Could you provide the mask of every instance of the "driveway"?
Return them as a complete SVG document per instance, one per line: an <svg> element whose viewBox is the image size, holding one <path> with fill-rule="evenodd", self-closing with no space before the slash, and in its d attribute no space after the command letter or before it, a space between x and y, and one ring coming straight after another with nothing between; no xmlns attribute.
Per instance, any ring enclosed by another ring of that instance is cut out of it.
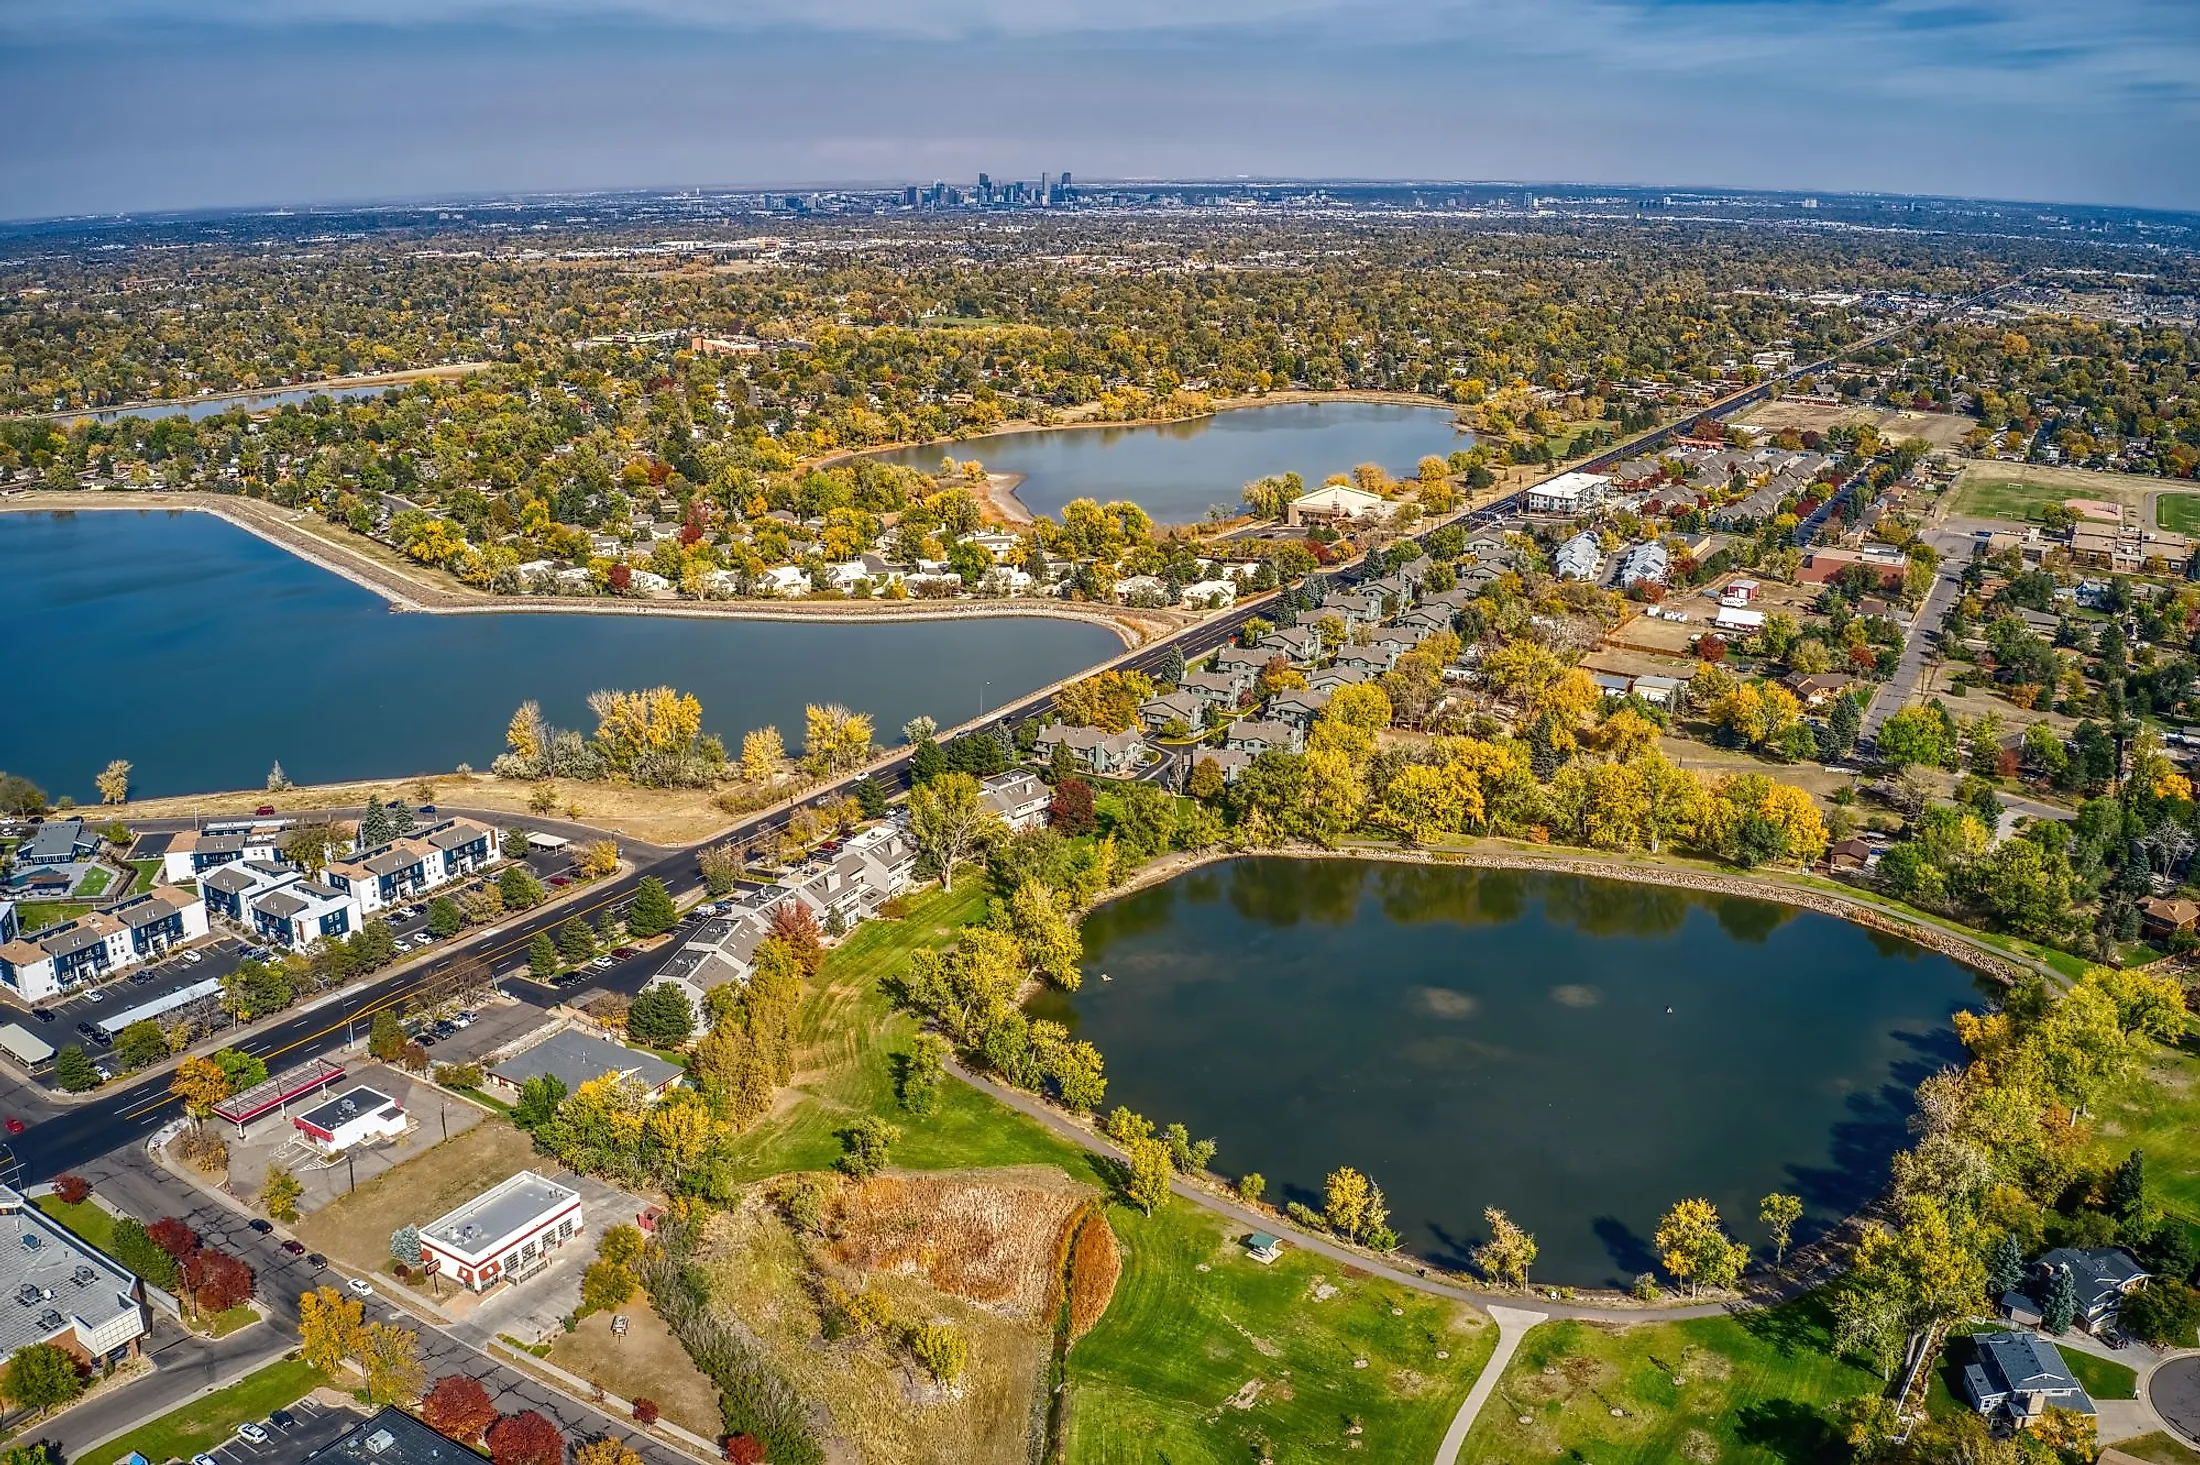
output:
<svg viewBox="0 0 2200 1465"><path fill-rule="evenodd" d="M1909 624L1897 668L1888 682L1878 688L1862 719L1861 738L1871 740L1890 715L1909 703L1925 674L1927 659L1938 646L1938 632L1943 618L1960 594L1962 564L1942 540L1959 537L1936 536L1936 546L1944 556L1939 573L1920 608Z"/></svg>

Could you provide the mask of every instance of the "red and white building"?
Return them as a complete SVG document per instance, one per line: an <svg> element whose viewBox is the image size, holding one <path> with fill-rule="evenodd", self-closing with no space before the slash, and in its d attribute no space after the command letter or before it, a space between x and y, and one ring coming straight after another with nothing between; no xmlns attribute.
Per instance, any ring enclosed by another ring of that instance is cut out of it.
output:
<svg viewBox="0 0 2200 1465"><path fill-rule="evenodd" d="M305 1113L294 1116L291 1122L305 1142L323 1155L333 1155L359 1146L403 1134L409 1122L400 1102L373 1088L358 1086L327 1100Z"/></svg>
<svg viewBox="0 0 2200 1465"><path fill-rule="evenodd" d="M484 1291L499 1280L518 1280L547 1262L552 1253L584 1232L580 1193L531 1171L522 1171L420 1229L424 1259L431 1270L475 1292Z"/></svg>

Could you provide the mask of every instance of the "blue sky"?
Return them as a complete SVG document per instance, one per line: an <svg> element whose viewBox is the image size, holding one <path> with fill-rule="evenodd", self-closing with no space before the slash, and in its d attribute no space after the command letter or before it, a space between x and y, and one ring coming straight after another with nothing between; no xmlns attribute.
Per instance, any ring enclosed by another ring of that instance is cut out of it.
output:
<svg viewBox="0 0 2200 1465"><path fill-rule="evenodd" d="M0 79L12 140L0 153L0 217L573 188L907 181L1073 170L1082 177L1254 175L1483 178L1882 190L2200 209L2200 0L708 0L0 0Z"/></svg>

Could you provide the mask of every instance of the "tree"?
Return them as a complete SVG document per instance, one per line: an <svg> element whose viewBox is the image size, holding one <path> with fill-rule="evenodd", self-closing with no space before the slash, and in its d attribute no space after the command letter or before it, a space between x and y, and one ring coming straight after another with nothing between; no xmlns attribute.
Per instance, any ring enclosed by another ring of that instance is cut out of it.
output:
<svg viewBox="0 0 2200 1465"><path fill-rule="evenodd" d="M688 1041L695 1028L695 1013L686 995L671 983L657 982L646 988L634 999L626 1018L629 1038L648 1047L673 1049Z"/></svg>
<svg viewBox="0 0 2200 1465"><path fill-rule="evenodd" d="M547 1418L531 1410L500 1418L487 1432L486 1442L494 1465L562 1465L565 1441L562 1433Z"/></svg>
<svg viewBox="0 0 2200 1465"><path fill-rule="evenodd" d="M851 793L865 819L878 819L884 817L889 807L889 796L885 787L875 777L865 776L852 784Z"/></svg>
<svg viewBox="0 0 2200 1465"><path fill-rule="evenodd" d="M140 1069L167 1057L168 1047L165 1032L157 1021L147 1019L131 1023L117 1036L113 1051L117 1060L130 1071Z"/></svg>
<svg viewBox="0 0 2200 1465"><path fill-rule="evenodd" d="M286 1223L295 1222L299 1216L298 1202L302 1197L302 1184L287 1170L276 1167L269 1170L260 1193L261 1201L271 1219Z"/></svg>
<svg viewBox="0 0 2200 1465"><path fill-rule="evenodd" d="M1727 1287L1737 1280L1747 1259L1747 1248L1726 1238L1715 1206L1705 1199L1691 1199L1678 1202L1661 1221L1653 1239L1662 1264L1669 1273L1698 1293L1704 1286Z"/></svg>
<svg viewBox="0 0 2200 1465"><path fill-rule="evenodd" d="M2119 1220L2129 1224L2140 1217L2145 1201L2144 1155L2135 1147L2119 1165L2111 1176L2107 1194L2108 1211Z"/></svg>
<svg viewBox="0 0 2200 1465"><path fill-rule="evenodd" d="M641 1456L617 1437L604 1436L581 1447L573 1455L574 1465L642 1465Z"/></svg>
<svg viewBox="0 0 2200 1465"><path fill-rule="evenodd" d="M95 785L103 804L118 805L128 802L132 765L128 760L117 759L109 762L101 773L95 776Z"/></svg>
<svg viewBox="0 0 2200 1465"><path fill-rule="evenodd" d="M2117 1322L2121 1330L2164 1348L2189 1348L2200 1335L2200 1293L2178 1278L2158 1276L2124 1299L2119 1308Z"/></svg>
<svg viewBox="0 0 2200 1465"><path fill-rule="evenodd" d="M938 1090L945 1077L945 1060L951 1048L945 1039L934 1033L920 1032L912 1039L910 1050L901 1057L898 1067L898 1097L903 1108L909 1113L921 1116L931 1114L937 1106Z"/></svg>
<svg viewBox="0 0 2200 1465"><path fill-rule="evenodd" d="M639 1285L630 1268L607 1260L599 1260L586 1267L581 1286L582 1308L584 1312L610 1311L627 1303Z"/></svg>
<svg viewBox="0 0 2200 1465"><path fill-rule="evenodd" d="M959 1379L967 1364L968 1354L967 1340L962 1331L948 1324L925 1324L911 1329L908 1342L913 1355L938 1383L950 1384Z"/></svg>
<svg viewBox="0 0 2200 1465"><path fill-rule="evenodd" d="M606 839L587 842L580 847L576 857L575 872L585 879L601 878L616 872L619 862L619 847L615 841Z"/></svg>
<svg viewBox="0 0 2200 1465"><path fill-rule="evenodd" d="M1880 758L1897 768L1909 765L1946 767L1954 755L1946 716L1930 705L1903 707L1887 718L1879 730L1876 744Z"/></svg>
<svg viewBox="0 0 2200 1465"><path fill-rule="evenodd" d="M378 1061L386 1063L397 1062L409 1040L394 1009L385 1007L375 1013L370 1028L368 1047L370 1054Z"/></svg>
<svg viewBox="0 0 2200 1465"><path fill-rule="evenodd" d="M1372 1185L1365 1176L1350 1167L1341 1167L1328 1175L1325 1184L1325 1223L1338 1234L1354 1241L1367 1229Z"/></svg>
<svg viewBox="0 0 2200 1465"><path fill-rule="evenodd" d="M734 888L741 870L741 860L738 852L731 845L716 845L705 849L698 855L698 866L704 880L706 892L713 899L726 895Z"/></svg>
<svg viewBox="0 0 2200 1465"><path fill-rule="evenodd" d="M422 1400L421 1415L427 1424L445 1437L463 1443L473 1443L499 1416L483 1385L474 1377L462 1374L450 1374L438 1379Z"/></svg>
<svg viewBox="0 0 2200 1465"><path fill-rule="evenodd" d="M534 1132L553 1120L567 1093L564 1082L554 1074L541 1074L525 1080L512 1114L513 1124L525 1131Z"/></svg>
<svg viewBox="0 0 2200 1465"><path fill-rule="evenodd" d="M870 1178L886 1165L891 1147L900 1137L899 1128L867 1114L840 1132L844 1152L836 1164L843 1172L860 1181Z"/></svg>
<svg viewBox="0 0 2200 1465"><path fill-rule="evenodd" d="M526 867L514 863L501 872L498 878L497 888L506 909L512 911L527 910L542 903L545 893L542 885Z"/></svg>
<svg viewBox="0 0 2200 1465"><path fill-rule="evenodd" d="M407 1223L394 1230L390 1236L389 1251L392 1259L406 1267L417 1267L423 1262L423 1246L421 1234L417 1226Z"/></svg>
<svg viewBox="0 0 2200 1465"><path fill-rule="evenodd" d="M673 901L662 880L654 875L641 880L627 918L628 931L633 935L642 938L654 937L672 929L678 923L678 913Z"/></svg>
<svg viewBox="0 0 2200 1465"><path fill-rule="evenodd" d="M1793 1225L1802 1216L1803 1206L1799 1197L1780 1193L1771 1193L1760 1202L1759 1220L1767 1226L1775 1247L1777 1264L1784 1259L1784 1252L1790 1243Z"/></svg>
<svg viewBox="0 0 2200 1465"><path fill-rule="evenodd" d="M1124 1178L1124 1192L1127 1199L1141 1208L1148 1217L1169 1198L1173 1167L1168 1147L1160 1141L1150 1138L1136 1138L1124 1146L1128 1158Z"/></svg>
<svg viewBox="0 0 2200 1465"><path fill-rule="evenodd" d="M301 1352L305 1362L326 1374L332 1375L361 1345L363 1302L345 1296L330 1286L301 1294L299 1301Z"/></svg>
<svg viewBox="0 0 2200 1465"><path fill-rule="evenodd" d="M253 1292L254 1278L251 1268L239 1259L214 1248L201 1246L188 1253L182 1260L182 1276L190 1301L200 1313L220 1313L241 1305Z"/></svg>
<svg viewBox="0 0 2200 1465"><path fill-rule="evenodd" d="M2025 1275L2023 1250L2014 1232L2004 1231L1988 1253L1986 1263L1986 1283L1989 1297L1996 1299L2022 1285Z"/></svg>
<svg viewBox="0 0 2200 1465"><path fill-rule="evenodd" d="M1528 1273L1537 1255L1538 1248L1532 1236L1513 1223L1502 1209L1485 1208L1485 1220L1492 1230L1491 1240L1476 1247L1474 1251L1474 1261L1492 1281L1502 1287L1525 1291L1528 1284Z"/></svg>
<svg viewBox="0 0 2200 1465"><path fill-rule="evenodd" d="M90 1196L91 1186L82 1176L72 1173L57 1175L52 1183L54 1195L64 1204L75 1205L83 1203Z"/></svg>
<svg viewBox="0 0 2200 1465"><path fill-rule="evenodd" d="M2069 1267L2058 1267L2051 1275L2042 1304L2042 1325L2049 1333L2060 1334L2068 1330L2074 1323L2078 1312L2079 1300L2073 1275Z"/></svg>
<svg viewBox="0 0 2200 1465"><path fill-rule="evenodd" d="M464 927L465 919L457 903L448 897L436 897L428 906L427 927L430 934L440 939L454 935Z"/></svg>
<svg viewBox="0 0 2200 1465"><path fill-rule="evenodd" d="M576 965L589 961L597 954L597 944L594 934L586 924L576 916L567 919L558 929L558 949L567 961Z"/></svg>
<svg viewBox="0 0 2200 1465"><path fill-rule="evenodd" d="M230 1096L232 1091L228 1074L209 1057L191 1057L183 1060L176 1071L169 1088L171 1095L181 1100L194 1123L202 1123L215 1106Z"/></svg>
<svg viewBox="0 0 2200 1465"><path fill-rule="evenodd" d="M97 1086L100 1079L95 1066L79 1044L69 1044L60 1049L55 1058L55 1079L66 1092L86 1092Z"/></svg>
<svg viewBox="0 0 2200 1465"><path fill-rule="evenodd" d="M786 756L784 741L775 726L766 726L746 733L741 745L740 768L743 779L750 782L763 782L773 777L784 764Z"/></svg>
<svg viewBox="0 0 2200 1465"><path fill-rule="evenodd" d="M856 713L839 704L811 705L805 707L805 755L818 770L828 776L860 763L870 755L874 728L872 720L867 714Z"/></svg>
<svg viewBox="0 0 2200 1465"><path fill-rule="evenodd" d="M1094 792L1090 783L1081 778L1065 777L1057 781L1048 809L1050 827L1065 837L1075 837L1091 833L1098 827Z"/></svg>
<svg viewBox="0 0 2200 1465"><path fill-rule="evenodd" d="M908 802L911 838L917 848L938 869L943 890L951 891L954 867L983 849L1001 829L1001 820L982 804L979 782L968 774L948 773L911 791Z"/></svg>
<svg viewBox="0 0 2200 1465"><path fill-rule="evenodd" d="M85 1381L75 1357L66 1350L54 1344L41 1342L28 1345L18 1350L10 1359L0 1380L0 1390L16 1407L32 1409L41 1417L48 1409L73 1401L84 1391Z"/></svg>
<svg viewBox="0 0 2200 1465"><path fill-rule="evenodd" d="M546 981L558 974L561 964L557 950L547 930L539 930L532 939L529 948L529 967L531 975L539 981Z"/></svg>

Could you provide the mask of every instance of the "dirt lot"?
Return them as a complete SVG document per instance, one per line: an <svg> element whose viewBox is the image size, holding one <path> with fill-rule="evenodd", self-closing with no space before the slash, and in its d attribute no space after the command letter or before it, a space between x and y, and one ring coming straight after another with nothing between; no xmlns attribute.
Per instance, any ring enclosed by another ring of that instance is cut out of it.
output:
<svg viewBox="0 0 2200 1465"><path fill-rule="evenodd" d="M428 1222L502 1180L537 1163L531 1139L507 1123L492 1120L438 1144L303 1219L295 1229L306 1245L367 1273L377 1272L389 1257L389 1236L398 1226Z"/></svg>
<svg viewBox="0 0 2200 1465"><path fill-rule="evenodd" d="M1022 1169L884 1178L845 1190L831 1209L840 1235L812 1253L759 1197L713 1219L703 1254L716 1304L757 1336L795 1387L824 1404L847 1457L876 1465L923 1465L947 1458L979 1465L1022 1465L1043 1426L1045 1372L1051 1350L1050 1294L1054 1261L1064 1224L1089 1193L1052 1170ZM951 1322L969 1339L969 1365L958 1388L939 1389L910 1365L905 1348L882 1333L824 1342L817 1294L825 1277L852 1291L873 1291L888 1299L897 1322Z"/></svg>
<svg viewBox="0 0 2200 1465"><path fill-rule="evenodd" d="M629 1331L621 1338L610 1333L612 1313L596 1313L582 1319L574 1332L556 1337L549 1361L590 1380L623 1399L648 1398L657 1403L666 1418L709 1439L723 1431L717 1391L709 1379L696 1369L685 1351L654 1312L645 1293L639 1293L619 1311L629 1318Z"/></svg>
<svg viewBox="0 0 2200 1465"><path fill-rule="evenodd" d="M1741 424L1776 431L1785 428L1822 431L1835 426L1870 423L1887 439L1920 438L1940 449L1956 446L1977 423L1973 419L1959 415L1860 407L1831 407L1785 400L1769 401L1737 419Z"/></svg>

